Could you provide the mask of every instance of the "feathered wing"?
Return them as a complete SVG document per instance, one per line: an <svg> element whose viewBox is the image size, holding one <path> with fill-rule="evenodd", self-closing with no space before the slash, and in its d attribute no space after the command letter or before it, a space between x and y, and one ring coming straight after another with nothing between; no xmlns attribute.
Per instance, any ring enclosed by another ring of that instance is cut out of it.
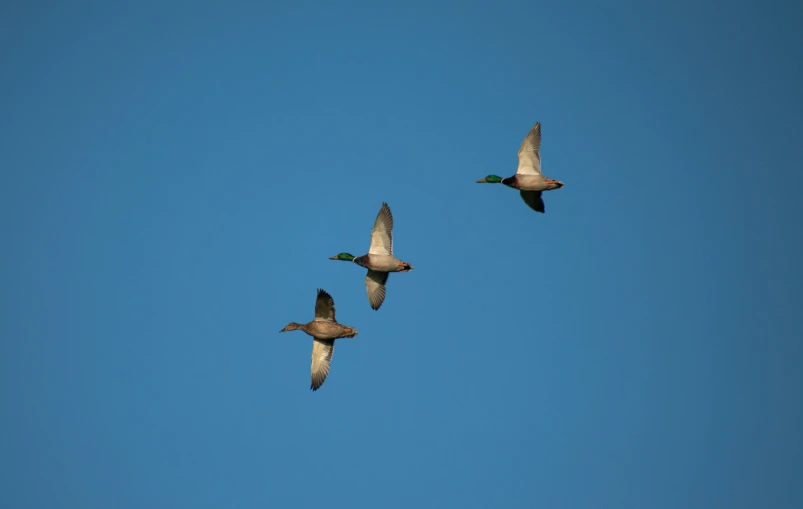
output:
<svg viewBox="0 0 803 509"><path fill-rule="evenodd" d="M520 195L524 201L529 207L538 212L545 213L545 205L542 198L542 191L520 191Z"/></svg>
<svg viewBox="0 0 803 509"><path fill-rule="evenodd" d="M385 287L389 274L390 273L375 271L369 269L365 280L368 299L372 309L378 310L384 301L386 292Z"/></svg>
<svg viewBox="0 0 803 509"><path fill-rule="evenodd" d="M541 175L541 161L540 157L541 131L541 122L537 122L524 139L520 147L518 154L519 163L518 167L517 174L530 175Z"/></svg>
<svg viewBox="0 0 803 509"><path fill-rule="evenodd" d="M369 254L384 255L393 255L393 250L392 232L393 224L393 218L389 206L383 202L382 206L377 216L372 230Z"/></svg>
<svg viewBox="0 0 803 509"><path fill-rule="evenodd" d="M315 308L315 320L336 321L335 315L336 315L334 302L332 297L323 289L318 289L318 291Z"/></svg>
<svg viewBox="0 0 803 509"><path fill-rule="evenodd" d="M311 369L311 390L315 391L323 384L329 372L331 360L333 354L334 340L324 340L315 338L313 342Z"/></svg>

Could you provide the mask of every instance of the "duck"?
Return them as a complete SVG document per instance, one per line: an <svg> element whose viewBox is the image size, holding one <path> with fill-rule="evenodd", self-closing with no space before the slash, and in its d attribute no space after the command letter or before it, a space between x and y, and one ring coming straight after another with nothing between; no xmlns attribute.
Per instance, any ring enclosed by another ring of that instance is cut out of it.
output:
<svg viewBox="0 0 803 509"><path fill-rule="evenodd" d="M519 165L516 174L505 179L495 175L489 175L477 181L477 183L501 183L509 187L519 190L522 199L530 208L540 213L545 213L545 205L542 198L542 192L558 189L564 186L563 182L546 177L541 172L540 146L541 142L541 123L537 121L524 139L520 147L518 154Z"/></svg>
<svg viewBox="0 0 803 509"><path fill-rule="evenodd" d="M335 339L342 338L352 338L358 336L358 330L353 327L343 325L337 322L334 300L329 293L322 289L318 289L315 307L315 316L313 320L305 324L291 322L278 332L284 332L296 330L301 330L313 337L313 346L311 360L311 391L317 391L322 385L329 374Z"/></svg>
<svg viewBox="0 0 803 509"><path fill-rule="evenodd" d="M368 269L365 280L368 299L370 305L373 310L378 310L384 301L386 294L386 285L390 272L408 272L413 270L413 265L402 261L393 254L393 241L392 237L393 217L390 209L387 203L383 202L372 229L370 247L367 254L355 257L349 253L343 252L329 258L331 260L350 261Z"/></svg>

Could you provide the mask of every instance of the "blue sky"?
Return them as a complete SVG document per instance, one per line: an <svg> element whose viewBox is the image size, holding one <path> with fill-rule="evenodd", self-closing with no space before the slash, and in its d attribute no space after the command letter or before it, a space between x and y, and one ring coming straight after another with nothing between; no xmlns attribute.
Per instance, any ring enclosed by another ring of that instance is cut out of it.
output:
<svg viewBox="0 0 803 509"><path fill-rule="evenodd" d="M486 2L331 3L330 2L199 3L5 2L0 8L0 203L1 261L0 506L9 508L340 507L794 508L803 505L803 350L800 127L803 81L800 3L678 2L655 7L639 2ZM377 313L369 308L361 268L326 259L339 252L366 253L372 224L383 200L395 214L395 253L416 270L390 277L387 300ZM310 338L300 332L277 334L287 322L311 320L317 287L333 294L340 322L359 328L359 337L338 341L329 377L320 392L309 392ZM543 124L543 172L567 185L545 195L547 214L532 213L512 189L474 183L486 174L513 175L519 143L536 119Z"/></svg>

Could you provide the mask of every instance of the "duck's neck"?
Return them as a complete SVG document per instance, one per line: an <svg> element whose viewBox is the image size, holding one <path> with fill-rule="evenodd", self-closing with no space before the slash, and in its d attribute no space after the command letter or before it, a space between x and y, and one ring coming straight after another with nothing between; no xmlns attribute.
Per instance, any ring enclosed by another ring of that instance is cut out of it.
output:
<svg viewBox="0 0 803 509"><path fill-rule="evenodd" d="M286 326L284 330L287 331L301 330L308 333L308 331L307 324L302 324L294 322L291 322Z"/></svg>
<svg viewBox="0 0 803 509"><path fill-rule="evenodd" d="M517 177L518 176L514 175L512 177L504 178L499 182L503 184L504 185L514 188L518 188L518 182Z"/></svg>

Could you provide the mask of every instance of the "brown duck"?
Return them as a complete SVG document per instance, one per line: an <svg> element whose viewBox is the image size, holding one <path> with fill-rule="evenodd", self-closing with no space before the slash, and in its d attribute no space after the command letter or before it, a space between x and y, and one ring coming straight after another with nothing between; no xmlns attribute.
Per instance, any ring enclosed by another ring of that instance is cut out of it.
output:
<svg viewBox="0 0 803 509"><path fill-rule="evenodd" d="M334 341L339 338L351 338L358 335L357 329L339 324L335 317L335 307L333 299L324 289L318 289L315 310L315 318L311 322L304 324L291 322L279 332L301 330L314 338L311 362L311 390L315 391L320 388L329 373L331 360L333 353Z"/></svg>

